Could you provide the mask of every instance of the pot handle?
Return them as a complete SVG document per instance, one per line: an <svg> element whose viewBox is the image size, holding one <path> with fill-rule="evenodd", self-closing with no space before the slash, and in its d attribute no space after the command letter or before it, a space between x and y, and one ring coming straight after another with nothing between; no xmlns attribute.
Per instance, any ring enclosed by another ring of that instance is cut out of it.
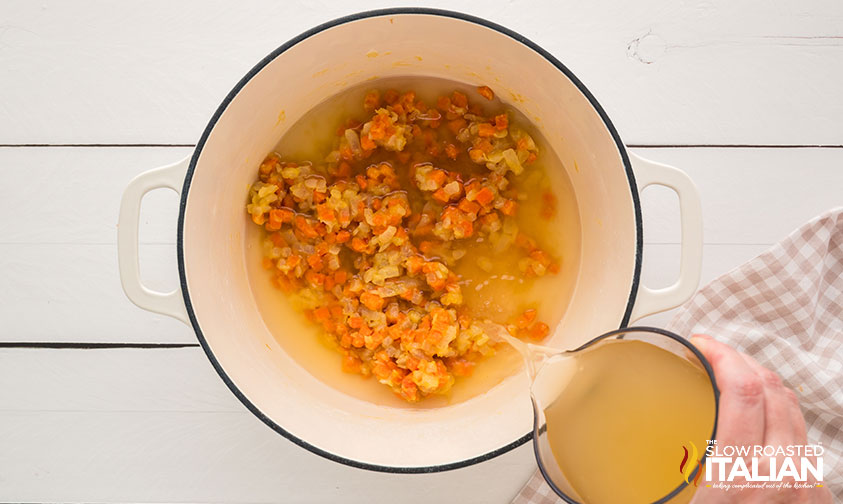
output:
<svg viewBox="0 0 843 504"><path fill-rule="evenodd" d="M649 185L660 185L672 189L678 195L680 210L681 234L680 269L679 278L673 285L659 289L653 289L640 285L630 319L630 323L643 317L671 309L689 300L698 287L701 275L703 235L703 226L701 205L698 190L689 176L679 169L645 159L630 153L630 158L638 187L639 194Z"/></svg>
<svg viewBox="0 0 843 504"><path fill-rule="evenodd" d="M138 237L141 200L146 193L156 188L169 188L180 194L190 159L190 156L179 162L147 171L136 176L128 185L123 193L118 220L118 234L117 238L119 271L123 289L129 300L140 308L173 317L189 325L187 313L182 295L179 289L166 293L151 290L141 282L138 253L139 238Z"/></svg>

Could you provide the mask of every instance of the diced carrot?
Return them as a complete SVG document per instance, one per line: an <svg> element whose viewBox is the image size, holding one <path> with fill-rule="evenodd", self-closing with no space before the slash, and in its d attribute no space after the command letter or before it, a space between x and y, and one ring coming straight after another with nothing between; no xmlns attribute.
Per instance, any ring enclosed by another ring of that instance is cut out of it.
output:
<svg viewBox="0 0 843 504"><path fill-rule="evenodd" d="M354 237L351 241L351 249L357 252L362 252L366 251L368 246L365 241L358 237Z"/></svg>
<svg viewBox="0 0 843 504"><path fill-rule="evenodd" d="M379 311L384 307L385 301L381 296L368 292L363 292L360 296L360 300L365 306L371 310L375 311Z"/></svg>
<svg viewBox="0 0 843 504"><path fill-rule="evenodd" d="M451 101L447 96L440 96L437 100L436 107L441 111L446 112L450 109Z"/></svg>
<svg viewBox="0 0 843 504"><path fill-rule="evenodd" d="M314 227L311 221L304 217L299 215L295 217L295 223L296 227L305 237L312 238L319 236L319 234Z"/></svg>
<svg viewBox="0 0 843 504"><path fill-rule="evenodd" d="M461 231L462 237L470 237L473 233L473 225L471 221L463 221L459 223L459 228Z"/></svg>
<svg viewBox="0 0 843 504"><path fill-rule="evenodd" d="M343 229L343 230L338 231L336 234L336 242L339 243L345 243L350 239L351 235L349 231Z"/></svg>
<svg viewBox="0 0 843 504"><path fill-rule="evenodd" d="M478 93L485 98L490 101L494 99L494 93L490 87L484 85L477 88Z"/></svg>
<svg viewBox="0 0 843 504"><path fill-rule="evenodd" d="M411 380L411 375L407 375L402 381L399 395L406 400L410 402L414 402L419 400L419 393L417 385Z"/></svg>
<svg viewBox="0 0 843 504"><path fill-rule="evenodd" d="M545 266L549 265L551 261L550 256L545 252L541 250L535 250L530 252L529 256L533 259Z"/></svg>
<svg viewBox="0 0 843 504"><path fill-rule="evenodd" d="M301 257L300 256L293 254L295 255L291 255L285 260L286 267L290 268L294 268L299 265L301 261Z"/></svg>
<svg viewBox="0 0 843 504"><path fill-rule="evenodd" d="M532 152L528 155L526 162L528 163L532 163L536 161L537 157L536 153Z"/></svg>
<svg viewBox="0 0 843 504"><path fill-rule="evenodd" d="M362 317L356 316L352 316L354 317L349 317L348 322L348 326L354 329L360 329L363 325L364 321L363 321Z"/></svg>
<svg viewBox="0 0 843 504"><path fill-rule="evenodd" d="M491 124L487 123L480 123L478 126L478 135L481 137L489 137L494 135L496 131L496 127Z"/></svg>
<svg viewBox="0 0 843 504"><path fill-rule="evenodd" d="M318 271L322 269L323 265L323 261L319 255L314 253L308 256L307 260L308 264L312 270Z"/></svg>
<svg viewBox="0 0 843 504"><path fill-rule="evenodd" d="M281 229L282 224L281 215L281 211L276 209L269 210L269 219L265 222L265 228L269 231L277 231Z"/></svg>
<svg viewBox="0 0 843 504"><path fill-rule="evenodd" d="M455 106L460 107L466 107L468 103L466 95L458 91L454 91L451 97L451 101Z"/></svg>
<svg viewBox="0 0 843 504"><path fill-rule="evenodd" d="M334 273L334 277L333 278L335 283L340 285L344 284L347 280L347 272L343 270L339 270Z"/></svg>
<svg viewBox="0 0 843 504"><path fill-rule="evenodd" d="M357 374L361 372L362 368L362 361L350 353L348 353L343 357L342 362L342 369L344 372Z"/></svg>
<svg viewBox="0 0 843 504"><path fill-rule="evenodd" d="M537 311L534 309L528 309L514 321L517 328L522 329L526 329L535 319L537 315Z"/></svg>
<svg viewBox="0 0 843 504"><path fill-rule="evenodd" d="M324 306L320 306L313 310L314 315L317 320L321 320L330 318L330 309Z"/></svg>
<svg viewBox="0 0 843 504"><path fill-rule="evenodd" d="M479 212L481 208L479 204L473 201L470 201L464 198L459 202L458 207L463 212L470 214L475 214Z"/></svg>
<svg viewBox="0 0 843 504"><path fill-rule="evenodd" d="M531 252L536 249L536 242L532 239L520 231L516 236L515 241L516 246Z"/></svg>
<svg viewBox="0 0 843 504"><path fill-rule="evenodd" d="M517 207L517 203L513 200L506 200L501 208L501 212L505 215L509 216L513 216L515 214Z"/></svg>
<svg viewBox="0 0 843 504"><path fill-rule="evenodd" d="M489 140L485 138L478 138L478 141L473 145L482 151L487 154L491 152L493 148L493 146Z"/></svg>
<svg viewBox="0 0 843 504"><path fill-rule="evenodd" d="M442 203L446 203L448 202L450 198L448 194L444 191L445 190L441 188L437 190L432 194L433 199L434 199Z"/></svg>
<svg viewBox="0 0 843 504"><path fill-rule="evenodd" d="M374 141L370 137L369 135L361 135L360 142L362 149L367 150L372 150L377 147Z"/></svg>
<svg viewBox="0 0 843 504"><path fill-rule="evenodd" d="M494 194L489 187L483 187L475 196L475 200L484 206L488 205L492 202L494 198Z"/></svg>
<svg viewBox="0 0 843 504"><path fill-rule="evenodd" d="M305 274L305 280L314 287L318 287L322 286L324 282L325 276L313 270L308 270Z"/></svg>
<svg viewBox="0 0 843 504"><path fill-rule="evenodd" d="M344 178L348 177L351 173L351 165L346 161L341 161L337 167L336 174L335 172L336 177L340 178Z"/></svg>
<svg viewBox="0 0 843 504"><path fill-rule="evenodd" d="M549 326L542 322L537 322L528 329L528 334L531 338L536 339L541 339L545 337L549 334Z"/></svg>
<svg viewBox="0 0 843 504"><path fill-rule="evenodd" d="M444 170L439 169L435 169L428 174L429 179L436 183L437 187L441 187L447 179L447 175Z"/></svg>
<svg viewBox="0 0 843 504"><path fill-rule="evenodd" d="M405 268L409 274L414 275L418 273L422 268L424 264L424 259L419 256L409 256L405 261Z"/></svg>
<svg viewBox="0 0 843 504"><path fill-rule="evenodd" d="M484 160L485 158L485 153L481 150L476 148L472 148L469 152L469 156L470 158L473 162L478 163Z"/></svg>
<svg viewBox="0 0 843 504"><path fill-rule="evenodd" d="M501 114L494 117L495 129L499 131L504 130L508 128L508 116L505 114Z"/></svg>
<svg viewBox="0 0 843 504"><path fill-rule="evenodd" d="M449 121L448 121L447 125L449 130L456 136L461 130L467 126L467 122L464 118L461 118Z"/></svg>
<svg viewBox="0 0 843 504"><path fill-rule="evenodd" d="M335 216L334 211L326 204L320 204L316 207L318 219L325 221L335 221Z"/></svg>
<svg viewBox="0 0 843 504"><path fill-rule="evenodd" d="M422 253L426 255L430 255L433 250L435 243L431 241L423 241L419 243L418 248Z"/></svg>
<svg viewBox="0 0 843 504"><path fill-rule="evenodd" d="M274 262L271 258L267 257L264 257L262 261L262 266L263 268L268 270L272 268L274 264Z"/></svg>
<svg viewBox="0 0 843 504"><path fill-rule="evenodd" d="M464 377L470 376L473 372L476 363L472 361L465 359L460 358L458 359L452 359L450 366L452 372L455 376Z"/></svg>

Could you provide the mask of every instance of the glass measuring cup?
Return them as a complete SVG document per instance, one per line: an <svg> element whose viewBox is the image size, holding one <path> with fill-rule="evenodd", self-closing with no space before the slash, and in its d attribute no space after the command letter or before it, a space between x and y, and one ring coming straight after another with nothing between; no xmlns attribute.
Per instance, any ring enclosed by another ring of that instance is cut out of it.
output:
<svg viewBox="0 0 843 504"><path fill-rule="evenodd" d="M719 393L711 367L702 354L687 340L669 331L647 327L620 329L601 335L573 350L561 352L555 349L518 342L519 348L527 361L527 369L531 376L531 391L534 413L534 431L533 446L539 468L551 488L566 502L574 504L590 504L579 493L569 474L563 470L551 449L546 410L574 384L577 372L583 373L582 361L572 357L583 356L615 341L638 341L658 347L671 353L704 372L711 386L710 390L713 395L713 416L709 419L696 418L702 422L710 422L710 435L707 439L715 439L719 397ZM642 502L658 503L688 501L693 492L684 490L690 485L697 486L704 462L706 447L703 440L696 444L690 441L676 446L675 460L671 459L672 469L677 480L676 487L667 487L663 494L654 495ZM602 457L613 457L630 447L624 445L624 439L614 439L614 452L598 453ZM667 412L652 411L653 430L659 429L659 415ZM600 483L611 486L617 482L608 478ZM612 489L623 497L625 488ZM631 401L627 398L626 403L647 403L642 400ZM621 498L615 502L632 502ZM672 376L665 376L664 380L670 380ZM646 399L643 392L640 399ZM641 466L632 469L640 471Z"/></svg>

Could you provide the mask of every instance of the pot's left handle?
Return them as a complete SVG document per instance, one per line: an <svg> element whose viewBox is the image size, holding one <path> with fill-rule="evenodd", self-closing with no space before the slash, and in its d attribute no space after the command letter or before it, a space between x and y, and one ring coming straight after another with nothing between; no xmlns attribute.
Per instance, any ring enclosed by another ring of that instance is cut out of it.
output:
<svg viewBox="0 0 843 504"><path fill-rule="evenodd" d="M699 194L693 182L687 174L676 168L651 161L630 153L630 158L635 175L639 193L646 187L652 185L661 185L672 189L678 196L680 208L681 236L680 263L679 277L675 283L667 287L659 289L651 289L642 284L639 289L630 320L632 322L645 316L661 312L676 307L688 300L694 293L699 285L702 263L703 229L702 212Z"/></svg>
<svg viewBox="0 0 843 504"><path fill-rule="evenodd" d="M187 313L181 292L177 289L167 293L152 290L143 285L140 276L138 245L139 241L138 235L141 200L146 193L157 188L169 188L180 194L190 159L190 156L176 163L147 171L134 178L123 192L118 221L118 259L120 276L123 289L129 299L140 308L173 317L189 325Z"/></svg>

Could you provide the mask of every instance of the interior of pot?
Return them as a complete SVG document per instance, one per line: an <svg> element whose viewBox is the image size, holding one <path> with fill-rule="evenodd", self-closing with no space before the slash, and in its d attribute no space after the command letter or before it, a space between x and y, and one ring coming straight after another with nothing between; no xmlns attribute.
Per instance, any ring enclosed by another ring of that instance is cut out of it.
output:
<svg viewBox="0 0 843 504"><path fill-rule="evenodd" d="M314 450L342 461L383 469L394 468L441 469L500 452L527 439L533 424L527 376L519 372L487 391L468 400L442 407L423 409L380 405L347 395L313 377L283 350L259 313L247 275L247 226L251 225L244 210L246 195L260 162L292 124L317 103L347 87L378 78L413 75L438 77L492 87L504 100L533 119L569 172L581 215L581 255L579 277L567 311L548 344L560 348L572 348L621 324L633 286L636 250L636 221L629 180L616 142L590 101L562 71L538 52L496 29L461 18L426 13L394 13L356 19L323 29L282 48L246 77L223 105L197 148L182 224L186 296L204 341L228 382L272 426ZM306 334L291 318L289 332Z"/></svg>

